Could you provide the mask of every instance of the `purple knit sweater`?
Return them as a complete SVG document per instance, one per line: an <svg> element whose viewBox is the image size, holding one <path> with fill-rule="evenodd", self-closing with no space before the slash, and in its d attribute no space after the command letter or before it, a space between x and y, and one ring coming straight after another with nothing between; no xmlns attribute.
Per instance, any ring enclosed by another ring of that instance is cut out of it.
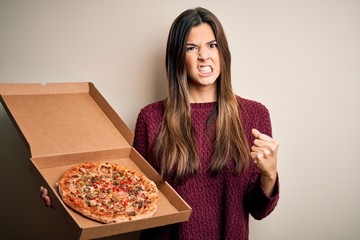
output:
<svg viewBox="0 0 360 240"><path fill-rule="evenodd" d="M260 185L259 173L254 164L245 172L238 175L233 173L233 168L231 163L215 176L211 175L207 169L213 149L213 142L210 138L206 126L208 118L215 106L214 102L210 103L199 103L191 104L192 125L194 130L196 144L200 161L200 172L177 185L168 180L174 188L191 207L192 211L189 221L142 231L142 239L157 239L164 240L169 239L198 240L232 240L236 239L247 240L249 235L249 213L256 219L262 219L272 212L279 200L279 182L277 178L275 190L270 198L266 196ZM135 129L134 147L146 160L148 156L149 151L159 132L164 112L163 100L148 105L139 112ZM251 133L251 128L256 128L261 132L270 136L272 135L271 125L269 113L265 106L257 102L237 97L241 105L242 123L248 142L251 146L254 139Z"/></svg>

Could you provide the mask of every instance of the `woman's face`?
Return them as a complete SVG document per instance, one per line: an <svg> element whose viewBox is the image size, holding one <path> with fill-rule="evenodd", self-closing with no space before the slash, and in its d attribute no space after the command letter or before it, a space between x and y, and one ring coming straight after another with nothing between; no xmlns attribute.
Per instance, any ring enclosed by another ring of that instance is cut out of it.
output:
<svg viewBox="0 0 360 240"><path fill-rule="evenodd" d="M220 74L220 59L219 52L216 41L214 33L211 28L209 24L203 22L203 24L193 27L190 32L186 45L186 54L185 61L189 87L195 88L217 88L215 83Z"/></svg>

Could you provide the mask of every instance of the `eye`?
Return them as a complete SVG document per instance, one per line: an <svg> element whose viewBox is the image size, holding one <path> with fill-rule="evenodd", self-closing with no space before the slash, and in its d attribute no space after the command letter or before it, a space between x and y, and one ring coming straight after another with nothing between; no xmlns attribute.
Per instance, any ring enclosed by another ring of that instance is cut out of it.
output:
<svg viewBox="0 0 360 240"><path fill-rule="evenodd" d="M210 48L217 48L217 43L215 42L216 43L212 43L208 46L210 46Z"/></svg>
<svg viewBox="0 0 360 240"><path fill-rule="evenodd" d="M186 49L187 52L192 52L197 50L197 47L193 46L188 46Z"/></svg>

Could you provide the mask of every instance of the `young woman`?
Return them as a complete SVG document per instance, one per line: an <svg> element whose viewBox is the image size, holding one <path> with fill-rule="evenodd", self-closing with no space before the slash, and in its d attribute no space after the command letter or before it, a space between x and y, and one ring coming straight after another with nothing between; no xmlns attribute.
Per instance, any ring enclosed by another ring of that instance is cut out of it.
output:
<svg viewBox="0 0 360 240"><path fill-rule="evenodd" d="M272 133L269 113L265 106L257 102L242 98L234 94L232 90L230 68L231 58L226 38L221 23L214 14L204 8L189 9L179 15L173 23L169 33L166 52L166 70L168 82L168 95L165 100L149 104L140 111L136 124L134 146L160 173L164 179L168 181L192 208L193 212L188 222L146 230L142 234L142 239L205 239L209 240L234 239L248 239L249 213L256 219L262 219L272 212L279 200L279 185L277 173L277 157L278 143L271 137Z"/></svg>
<svg viewBox="0 0 360 240"><path fill-rule="evenodd" d="M269 113L265 106L257 102L239 97L232 90L230 69L231 57L222 25L214 14L203 8L185 10L175 20L169 32L166 54L166 70L168 82L168 95L166 99L147 105L139 113L135 129L134 148L157 169L163 178L168 181L192 208L192 214L187 222L149 229L142 232L141 239L184 239L215 240L232 239L247 240L249 233L249 215L261 220L273 211L279 199L279 182L277 172L277 158L278 144L273 138ZM46 189L41 187L41 195L46 205L52 206Z"/></svg>

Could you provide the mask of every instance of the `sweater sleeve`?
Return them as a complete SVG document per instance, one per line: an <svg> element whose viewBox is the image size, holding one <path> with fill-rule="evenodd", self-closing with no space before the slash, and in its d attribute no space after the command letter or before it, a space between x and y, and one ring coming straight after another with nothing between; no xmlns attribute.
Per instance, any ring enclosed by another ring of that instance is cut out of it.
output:
<svg viewBox="0 0 360 240"><path fill-rule="evenodd" d="M259 220L264 218L270 214L275 208L279 199L279 179L277 174L276 184L272 196L267 196L264 191L262 187L260 179L261 175L259 171L252 161L248 174L248 178L247 189L245 199L245 208L255 219ZM251 109L250 118L253 123L252 128L256 128L262 133L272 137L272 130L270 116L268 109L263 105L255 102ZM251 134L251 129L249 129L249 133L248 139L250 139L249 144L251 148L254 138Z"/></svg>
<svg viewBox="0 0 360 240"><path fill-rule="evenodd" d="M144 109L142 109L138 115L135 127L135 132L133 146L145 159L148 159L147 152L148 152L148 148L147 143L148 145L147 129L146 116Z"/></svg>
<svg viewBox="0 0 360 240"><path fill-rule="evenodd" d="M275 208L279 199L279 179L277 175L277 177L275 187L272 196L267 196L264 191L261 185L260 176L260 174L254 174L254 177L256 180L251 190L248 194L245 201L245 204L248 211L254 218L255 219L260 220L264 218L270 214Z"/></svg>

